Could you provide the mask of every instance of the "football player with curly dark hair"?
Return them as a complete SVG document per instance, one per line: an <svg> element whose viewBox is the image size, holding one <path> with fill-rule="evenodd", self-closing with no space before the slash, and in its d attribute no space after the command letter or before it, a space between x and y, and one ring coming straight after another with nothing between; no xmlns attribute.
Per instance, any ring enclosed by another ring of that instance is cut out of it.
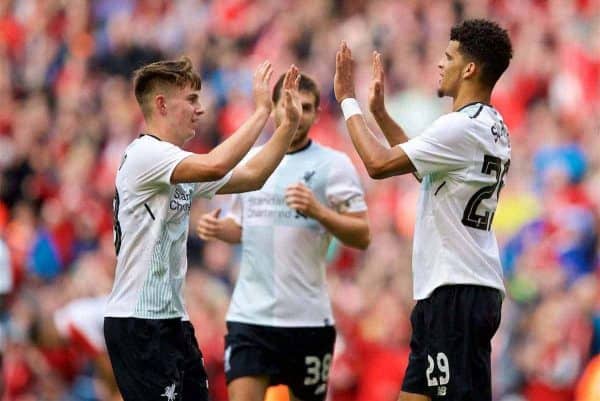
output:
<svg viewBox="0 0 600 401"><path fill-rule="evenodd" d="M512 46L507 32L494 22L480 19L466 20L452 28L448 45L438 65L440 73L438 95L453 98L452 112L440 117L420 135L409 140L401 127L391 119L384 106L384 71L380 54L373 54L373 74L369 99L369 108L390 146L381 144L367 126L355 97L351 52L344 41L336 55L335 94L341 105L352 141L372 178L379 179L413 172L422 181L414 238L412 267L414 297L417 302L410 317L413 329L410 358L399 401L445 400L450 401L491 401L491 340L499 325L504 289L498 247L491 225L510 162L510 144L508 131L501 115L490 103L491 94L496 82L508 66L512 55Z"/></svg>

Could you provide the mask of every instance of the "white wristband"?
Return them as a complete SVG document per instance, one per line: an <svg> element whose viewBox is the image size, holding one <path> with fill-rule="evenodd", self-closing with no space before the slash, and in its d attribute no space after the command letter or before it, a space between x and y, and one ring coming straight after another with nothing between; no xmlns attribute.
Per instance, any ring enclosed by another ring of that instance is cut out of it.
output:
<svg viewBox="0 0 600 401"><path fill-rule="evenodd" d="M358 103L356 99L354 98L345 98L341 103L341 107L344 117L346 121L351 117L358 114L362 115L362 112Z"/></svg>

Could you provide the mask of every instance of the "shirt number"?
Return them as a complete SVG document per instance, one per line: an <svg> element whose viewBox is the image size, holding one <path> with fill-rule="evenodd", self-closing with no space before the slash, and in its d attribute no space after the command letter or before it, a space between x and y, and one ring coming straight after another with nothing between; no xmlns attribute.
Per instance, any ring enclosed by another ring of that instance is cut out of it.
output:
<svg viewBox="0 0 600 401"><path fill-rule="evenodd" d="M504 177L510 168L510 159L503 165L501 159L497 157L489 155L485 155L481 172L488 175L495 173L496 177L496 182L491 185L483 187L472 196L468 201L461 221L466 226L482 230L489 231L491 226L495 211L486 211L482 214L478 214L477 210L481 202L492 197L496 193L498 199L501 190L504 185Z"/></svg>
<svg viewBox="0 0 600 401"><path fill-rule="evenodd" d="M307 374L304 380L304 385L309 386L315 385L320 382L327 382L331 363L332 357L331 353L326 353L321 361L317 356L305 356L305 362L307 370L306 372Z"/></svg>
<svg viewBox="0 0 600 401"><path fill-rule="evenodd" d="M447 357L444 352L439 352L436 357L438 370L442 373L437 377L432 375L434 372L436 363L432 356L428 355L428 367L426 371L426 375L427 381L429 387L439 386L444 386L448 384L450 379L450 371L449 362Z"/></svg>

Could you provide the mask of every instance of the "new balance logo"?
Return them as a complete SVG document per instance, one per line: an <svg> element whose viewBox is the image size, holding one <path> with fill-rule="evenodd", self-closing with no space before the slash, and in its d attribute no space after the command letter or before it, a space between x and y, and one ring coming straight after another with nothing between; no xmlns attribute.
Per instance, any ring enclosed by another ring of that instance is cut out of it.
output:
<svg viewBox="0 0 600 401"><path fill-rule="evenodd" d="M161 394L161 397L166 397L167 401L175 401L178 394L179 393L175 393L176 383L174 383L169 386L166 386L163 394Z"/></svg>
<svg viewBox="0 0 600 401"><path fill-rule="evenodd" d="M447 392L447 387L445 386L439 386L437 389L437 396L446 396Z"/></svg>
<svg viewBox="0 0 600 401"><path fill-rule="evenodd" d="M315 389L314 394L316 395L323 394L325 393L327 388L327 384L326 383L322 383Z"/></svg>

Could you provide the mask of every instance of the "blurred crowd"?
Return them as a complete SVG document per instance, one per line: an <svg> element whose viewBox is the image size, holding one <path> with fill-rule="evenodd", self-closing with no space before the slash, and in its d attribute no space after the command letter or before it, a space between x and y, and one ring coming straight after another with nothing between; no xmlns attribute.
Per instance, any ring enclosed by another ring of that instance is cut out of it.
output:
<svg viewBox="0 0 600 401"><path fill-rule="evenodd" d="M330 250L329 286L338 325L338 338L328 394L332 401L396 401L407 360L412 300L410 260L418 183L410 177L373 181L366 175L349 140L332 91L335 51L341 39L347 40L356 61L357 96L364 106L370 79L371 51L377 49L385 56L387 108L410 135L417 135L426 125L451 108L449 100L436 98L437 64L447 44L451 25L466 17L491 17L510 30L515 54L492 99L510 128L513 158L494 225L501 247L507 290L501 327L493 342L493 375L496 401L600 401L600 298L598 247L600 192L600 0L215 0L0 0L0 297L0 339L3 357L3 400L27 401L42 400L119 400L102 345L91 340L101 329L101 309L79 309L78 302L98 299L110 291L115 264L112 231L112 203L115 173L125 146L145 129L129 83L132 70L150 61L188 54L202 75L203 126L187 147L204 153L236 129L253 109L250 90L254 67L268 58L280 73L292 62L321 83L321 114L311 133L313 139L348 153L361 172L369 209L373 243L364 253L333 244ZM213 401L227 400L223 372L224 316L238 269L239 248L216 242L205 243L191 233L186 301L206 361ZM196 201L191 220L218 205L227 208L228 198L219 196L211 201Z"/></svg>

